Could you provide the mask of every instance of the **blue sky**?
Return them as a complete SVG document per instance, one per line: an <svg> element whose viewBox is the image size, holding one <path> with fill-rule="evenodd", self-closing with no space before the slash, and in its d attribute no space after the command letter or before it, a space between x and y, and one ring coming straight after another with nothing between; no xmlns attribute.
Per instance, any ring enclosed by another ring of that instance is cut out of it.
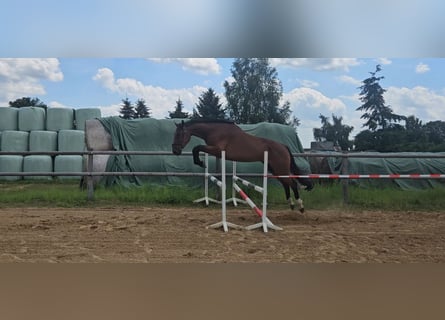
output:
<svg viewBox="0 0 445 320"><path fill-rule="evenodd" d="M210 87L214 89L224 102L224 93L223 82L231 77L231 68L234 60L230 58L217 59L213 58L0 58L0 106L7 106L9 101L25 96L37 97L52 107L68 107L73 108L96 107L101 108L103 116L117 115L123 98L127 97L134 102L140 98L145 99L155 118L165 118L174 109L176 100L180 98L184 102L185 110L191 112L203 91ZM360 105L358 97L360 84L379 63L382 67L381 75L385 77L380 83L387 91L385 95L386 103L392 107L395 113L406 115L415 115L425 122L437 120L445 120L445 58L348 58L338 59L328 58L320 59L294 58L290 59L272 58L269 63L276 68L284 89L283 102L287 100L291 103L292 113L302 121L298 132L304 147L309 147L313 138L312 129L320 126L319 114L342 116L345 124L354 126L354 135L362 129L361 113L354 110Z"/></svg>

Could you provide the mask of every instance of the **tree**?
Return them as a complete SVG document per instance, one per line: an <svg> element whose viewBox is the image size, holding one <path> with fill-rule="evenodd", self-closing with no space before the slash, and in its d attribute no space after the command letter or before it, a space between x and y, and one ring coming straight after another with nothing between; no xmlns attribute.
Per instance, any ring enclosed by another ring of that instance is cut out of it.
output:
<svg viewBox="0 0 445 320"><path fill-rule="evenodd" d="M129 99L127 98L121 100L123 104L119 112L120 114L119 118L120 117L124 119L132 119L135 117L135 113L134 108Z"/></svg>
<svg viewBox="0 0 445 320"><path fill-rule="evenodd" d="M180 98L176 102L175 110L172 112L169 111L169 117L167 117L172 119L176 118L180 118L178 119L185 118L190 118L190 116L187 112L183 112L183 103Z"/></svg>
<svg viewBox="0 0 445 320"><path fill-rule="evenodd" d="M364 112L360 119L366 119L366 123L362 126L366 127L373 132L379 129L383 129L384 130L390 127L394 122L398 122L405 119L405 117L400 115L394 114L390 106L385 105L383 94L387 91L380 86L379 81L385 78L383 76L377 77L376 74L381 71L381 66L377 64L375 72L369 72L372 76L362 81L363 85L359 87L360 91L360 100L364 103L355 110Z"/></svg>
<svg viewBox="0 0 445 320"><path fill-rule="evenodd" d="M23 107L29 107L31 106L36 107L40 107L45 109L46 110L48 106L37 98L23 97L18 99L17 99L14 101L9 101L9 106L12 107L20 108Z"/></svg>
<svg viewBox="0 0 445 320"><path fill-rule="evenodd" d="M150 108L147 107L144 99L138 99L136 103L134 118L150 118Z"/></svg>
<svg viewBox="0 0 445 320"><path fill-rule="evenodd" d="M199 97L199 101L196 105L196 109L193 110L193 114L192 118L196 118L219 119L225 119L225 111L222 107L222 105L220 102L219 97L211 87L207 91L203 92L203 94Z"/></svg>
<svg viewBox="0 0 445 320"><path fill-rule="evenodd" d="M441 151L445 151L445 121L442 121L439 120L435 121L431 121L427 123L426 124L424 128L429 144L430 144L429 151L435 151L433 152Z"/></svg>
<svg viewBox="0 0 445 320"><path fill-rule="evenodd" d="M328 117L321 114L319 116L322 124L322 128L313 128L314 139L317 141L332 141L334 144L334 146L337 146L346 151L351 149L353 144L348 138L354 127L342 124L343 117L338 117L332 114L333 123L331 124Z"/></svg>
<svg viewBox="0 0 445 320"><path fill-rule="evenodd" d="M284 106L280 108L279 105L283 92L282 85L275 68L270 66L268 58L237 58L234 62L231 70L234 81L230 82L226 80L224 83L228 114L235 122L242 123L256 123L264 121L271 122L284 123L288 124L291 113L290 105L287 101Z"/></svg>

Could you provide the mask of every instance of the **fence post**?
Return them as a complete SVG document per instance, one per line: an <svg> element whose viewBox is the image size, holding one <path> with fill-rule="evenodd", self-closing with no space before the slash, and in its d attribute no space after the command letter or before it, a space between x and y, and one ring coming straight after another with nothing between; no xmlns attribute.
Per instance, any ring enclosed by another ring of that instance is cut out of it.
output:
<svg viewBox="0 0 445 320"><path fill-rule="evenodd" d="M343 200L344 204L347 205L349 204L349 188L348 190L349 181L348 179L344 179L342 180ZM349 158L345 156L343 157L342 158L342 165L341 174L349 174L348 163L349 163L348 159ZM343 155L347 155L347 151L345 151L344 150Z"/></svg>
<svg viewBox="0 0 445 320"><path fill-rule="evenodd" d="M93 177L90 173L86 178L87 178L87 199L90 200L94 200L94 190ZM93 170L93 155L92 153L88 153L87 158L87 172L91 173Z"/></svg>

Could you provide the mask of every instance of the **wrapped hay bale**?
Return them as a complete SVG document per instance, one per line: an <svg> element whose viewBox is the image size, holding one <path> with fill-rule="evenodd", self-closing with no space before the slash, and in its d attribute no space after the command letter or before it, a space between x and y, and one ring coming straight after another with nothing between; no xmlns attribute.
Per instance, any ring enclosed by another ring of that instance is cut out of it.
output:
<svg viewBox="0 0 445 320"><path fill-rule="evenodd" d="M11 155L0 155L0 172L23 172L23 156ZM13 181L21 180L23 176L0 176L0 180Z"/></svg>
<svg viewBox="0 0 445 320"><path fill-rule="evenodd" d="M101 112L99 108L82 108L80 109L75 109L74 113L75 117L75 126L77 130L85 130L85 121L91 119L100 118L101 116Z"/></svg>
<svg viewBox="0 0 445 320"><path fill-rule="evenodd" d="M98 119L91 119L86 121L85 128L85 137L87 150L101 151L105 151L112 150L113 146L111 136L106 130Z"/></svg>
<svg viewBox="0 0 445 320"><path fill-rule="evenodd" d="M45 109L40 107L21 107L18 112L18 130L22 131L45 130L45 122L46 116Z"/></svg>
<svg viewBox="0 0 445 320"><path fill-rule="evenodd" d="M84 131L76 130L60 130L58 133L58 151L69 152L80 152L84 151L85 147L85 136Z"/></svg>
<svg viewBox="0 0 445 320"><path fill-rule="evenodd" d="M0 107L0 131L11 130L18 130L18 108L8 107Z"/></svg>
<svg viewBox="0 0 445 320"><path fill-rule="evenodd" d="M55 157L54 164L54 172L83 172L83 157L79 155L59 155ZM60 180L69 179L75 179L80 180L81 176L57 176Z"/></svg>
<svg viewBox="0 0 445 320"><path fill-rule="evenodd" d="M23 162L23 172L53 172L53 164L51 156L43 155L31 155L29 156L25 156ZM51 180L53 176L39 176L25 176L24 179L27 180L39 180L43 179L47 180Z"/></svg>
<svg viewBox="0 0 445 320"><path fill-rule="evenodd" d="M73 109L69 108L47 108L46 125L46 130L53 131L65 130L69 130L74 129L74 113Z"/></svg>
<svg viewBox="0 0 445 320"><path fill-rule="evenodd" d="M6 152L23 152L29 150L29 132L21 131L11 131L7 130L2 132L0 144L0 150Z"/></svg>
<svg viewBox="0 0 445 320"><path fill-rule="evenodd" d="M31 131L29 135L29 150L39 152L37 151L49 152L53 151L57 151L57 132L51 131Z"/></svg>

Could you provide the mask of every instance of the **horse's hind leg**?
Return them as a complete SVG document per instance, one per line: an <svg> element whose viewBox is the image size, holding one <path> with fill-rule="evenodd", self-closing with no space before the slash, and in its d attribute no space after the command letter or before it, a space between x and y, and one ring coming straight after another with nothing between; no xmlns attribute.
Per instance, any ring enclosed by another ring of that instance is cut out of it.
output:
<svg viewBox="0 0 445 320"><path fill-rule="evenodd" d="M293 191L294 195L294 196L299 207L299 211L302 213L304 213L304 207L302 199L300 199L298 189L298 185L295 180L291 180L291 181L290 185Z"/></svg>
<svg viewBox="0 0 445 320"><path fill-rule="evenodd" d="M291 198L290 191L289 179L278 179L282 185L284 189L285 193L285 196L287 201L290 206L291 210L294 210L295 206L293 199Z"/></svg>

